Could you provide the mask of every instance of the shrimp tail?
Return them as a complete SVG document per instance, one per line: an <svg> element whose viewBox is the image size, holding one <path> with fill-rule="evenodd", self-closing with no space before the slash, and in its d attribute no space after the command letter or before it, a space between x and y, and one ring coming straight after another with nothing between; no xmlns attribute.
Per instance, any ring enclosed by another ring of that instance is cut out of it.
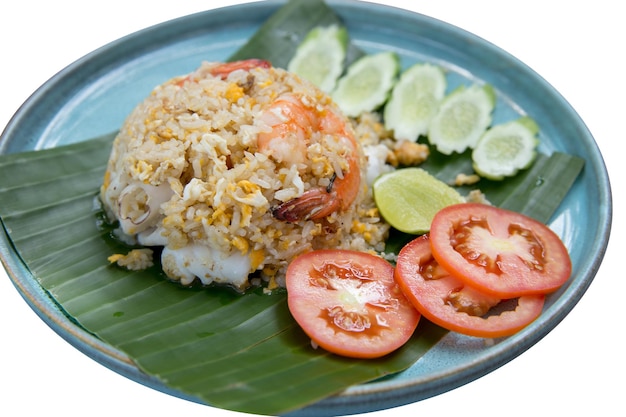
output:
<svg viewBox="0 0 626 417"><path fill-rule="evenodd" d="M314 220L326 217L339 208L341 203L336 193L328 191L328 188L314 188L304 193L299 197L293 199L280 204L272 208L272 215L278 220L290 222L296 222L302 220Z"/></svg>

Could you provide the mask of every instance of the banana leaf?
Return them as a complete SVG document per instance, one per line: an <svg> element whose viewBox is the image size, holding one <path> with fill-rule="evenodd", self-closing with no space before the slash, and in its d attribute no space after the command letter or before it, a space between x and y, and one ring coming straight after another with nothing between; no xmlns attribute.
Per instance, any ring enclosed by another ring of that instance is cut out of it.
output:
<svg viewBox="0 0 626 417"><path fill-rule="evenodd" d="M180 287L168 281L161 272L158 264L145 271L127 271L110 265L106 258L111 254L128 251L128 247L114 239L97 203L97 193L102 180L113 134L48 150L0 156L0 218L12 245L35 279L72 321L104 342L127 354L140 370L163 381L167 386L209 405L241 412L274 415L296 410L340 392L353 385L362 384L407 369L436 343L447 332L423 319L413 338L400 350L382 359L362 361L339 357L313 348L308 338L291 318L286 303L286 294L278 290L268 295L258 290L239 295L224 288L201 289ZM532 169L519 175L514 181L479 185L493 202L547 221L581 170L582 159L564 154L540 155ZM246 45L232 56L232 60L263 56L278 66L285 66L284 57L290 56L302 37L317 24L339 22L323 1L292 0L277 12ZM468 164L467 156L462 155L456 160L443 160L434 155L424 167L441 178L467 170L459 168ZM290 27L293 35L285 38L285 25L297 20L300 13L310 24ZM389 246L398 245L412 237L394 235ZM542 201L540 212L528 201ZM361 52L353 48L353 57Z"/></svg>
<svg viewBox="0 0 626 417"><path fill-rule="evenodd" d="M312 348L309 340L290 317L284 292L264 293L256 290L242 295L217 287L209 290L179 287L165 279L158 264L147 270L130 272L110 265L106 256L129 249L113 238L96 201L113 135L48 150L0 156L0 219L15 249L34 277L68 315L87 331L125 353L147 374L156 376L169 386L211 405L231 410L272 415L295 410L339 392L346 388L404 370L431 348L446 332L423 319L415 335L402 349L383 359L366 361L337 357ZM499 198L511 208L531 214L534 206L526 203L543 199L542 213L554 211L582 168L582 159L564 154L556 153L549 157L541 154L533 169L521 174L514 183L498 182L485 189L488 198ZM449 165L432 162L428 168L435 175L444 178ZM398 247L412 236L404 235L389 240Z"/></svg>
<svg viewBox="0 0 626 417"><path fill-rule="evenodd" d="M268 295L258 290L242 295L220 287L210 289L184 288L170 282L161 274L159 264L148 270L131 272L110 265L106 256L129 249L113 237L97 203L97 191L101 183L114 134L99 138L48 150L0 156L0 218L13 246L33 276L69 317L86 330L129 356L141 370L160 379L169 386L210 405L230 410L269 415L282 414L335 394L348 387L401 371L411 365L446 333L441 329L426 322L418 329L414 338L402 349L384 359L369 361L342 358L314 349L308 338L292 320L286 304L286 293L278 291Z"/></svg>

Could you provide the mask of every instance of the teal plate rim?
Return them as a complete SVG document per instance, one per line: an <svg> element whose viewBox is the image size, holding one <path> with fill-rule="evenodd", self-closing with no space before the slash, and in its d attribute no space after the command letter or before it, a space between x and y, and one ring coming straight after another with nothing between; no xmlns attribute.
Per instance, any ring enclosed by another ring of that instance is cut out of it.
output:
<svg viewBox="0 0 626 417"><path fill-rule="evenodd" d="M543 338L572 310L592 282L604 256L610 235L612 212L611 186L603 159L593 137L575 111L554 88L525 64L489 42L450 24L416 13L373 3L345 0L328 0L329 4L345 22L356 44L367 51L392 49L399 53L404 67L413 62L424 60L440 64L449 71L451 84L470 81L485 81L495 86L499 99L493 122L528 113L541 125L541 151L561 151L585 157L586 166L549 225L564 239L574 262L573 275L568 284L550 297L540 318L516 335L486 345L483 340L450 333L406 372L369 383L348 388L345 392L289 414L295 416L345 415L376 411L419 401L448 391L475 380L512 360ZM0 154L57 146L115 131L131 108L156 85L169 77L193 70L201 59L224 59L244 42L285 1L264 1L209 10L162 23L131 34L102 47L69 65L41 86L19 109L6 127L0 139ZM107 345L76 325L37 283L12 247L9 237L4 232L0 234L0 258L17 290L39 317L66 341L97 362L130 379L154 389L190 401L199 401L166 386L155 378L141 372L125 354ZM581 215L589 222L585 228L575 227ZM125 105L109 106L116 99Z"/></svg>

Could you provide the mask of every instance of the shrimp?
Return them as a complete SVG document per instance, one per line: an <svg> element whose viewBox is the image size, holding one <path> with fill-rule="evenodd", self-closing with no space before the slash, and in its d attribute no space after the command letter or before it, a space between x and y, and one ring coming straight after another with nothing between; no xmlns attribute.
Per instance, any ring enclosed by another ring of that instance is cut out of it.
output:
<svg viewBox="0 0 626 417"><path fill-rule="evenodd" d="M273 216L279 220L291 222L310 219L314 220L321 219L337 211L349 208L359 193L361 178L359 151L357 143L349 123L332 108L328 106L308 106L296 95L287 93L278 97L259 118L272 128L269 132L263 132L258 135L257 144L260 152L269 155L279 162L290 165L304 163L307 158L307 149L312 133L319 132L326 135L333 135L346 150L345 158L348 164L348 169L333 173L328 186L309 189L300 196L280 204L272 209Z"/></svg>
<svg viewBox="0 0 626 417"><path fill-rule="evenodd" d="M246 59L248 60L243 60L224 63L220 63L214 66L212 66L208 69L208 73L215 77L219 77L221 79L226 79L229 74L237 70L242 70L249 71L255 68L270 68L272 64L268 61L259 59ZM196 74L193 73L186 76L175 78L171 81L174 84L181 87L187 82L193 80Z"/></svg>
<svg viewBox="0 0 626 417"><path fill-rule="evenodd" d="M300 99L291 94L283 94L271 104L269 108L261 115L260 120L271 127L271 132L263 132L258 135L257 143L260 152L272 156L277 162L289 165L305 163L309 139L318 123L318 117L311 111L305 108Z"/></svg>
<svg viewBox="0 0 626 417"><path fill-rule="evenodd" d="M244 60L224 63L214 67L210 71L211 75L224 79L232 72L238 70L243 70L248 71L255 68L270 68L272 64L268 61L259 59L248 59Z"/></svg>

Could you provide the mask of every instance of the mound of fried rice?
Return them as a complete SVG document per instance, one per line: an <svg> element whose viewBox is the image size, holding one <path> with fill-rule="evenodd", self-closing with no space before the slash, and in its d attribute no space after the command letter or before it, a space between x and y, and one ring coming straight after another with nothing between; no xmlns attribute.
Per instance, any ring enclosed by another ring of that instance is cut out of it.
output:
<svg viewBox="0 0 626 417"><path fill-rule="evenodd" d="M337 149L337 142L323 140L323 134L314 132L309 139L306 167L288 166L257 150L257 135L269 128L259 121L259 115L278 97L285 93L293 93L318 106L335 106L329 97L307 81L279 68L260 68L232 71L226 78L211 76L211 69L220 63L203 63L195 72L171 80L157 87L128 117L115 140L99 196L111 221L119 222L118 236L129 243L154 249L167 276L183 285L221 283L244 289L251 284L263 284L271 288L283 286L286 267L299 254L321 248L344 248L382 253L389 228L379 215L368 186L372 178L385 169L386 147L380 147L381 125L374 116L345 122L350 123L360 144L358 148L362 179L358 196L349 209L337 211L321 220L281 221L273 217L272 208L281 203L297 197L310 188L328 186L333 172L346 166L344 149ZM151 259L132 251L128 256L117 254L111 257L112 261L140 259L145 266L151 265Z"/></svg>

